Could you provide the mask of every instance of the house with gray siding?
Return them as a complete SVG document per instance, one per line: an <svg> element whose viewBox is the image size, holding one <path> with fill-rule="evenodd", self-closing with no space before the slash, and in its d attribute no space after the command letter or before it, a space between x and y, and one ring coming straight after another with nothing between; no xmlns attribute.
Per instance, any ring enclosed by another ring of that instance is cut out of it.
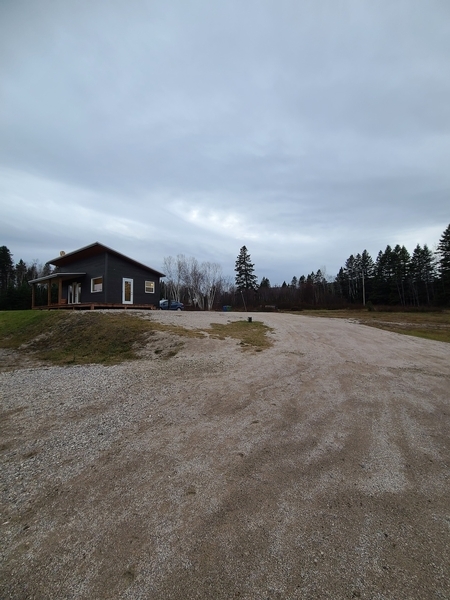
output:
<svg viewBox="0 0 450 600"><path fill-rule="evenodd" d="M60 256L47 262L55 267L53 272L49 275L28 281L32 287L32 308L143 308L154 309L159 306L160 292L160 279L165 275L100 243L96 242L69 253L61 252ZM36 306L35 286L47 286L47 304L43 306Z"/></svg>

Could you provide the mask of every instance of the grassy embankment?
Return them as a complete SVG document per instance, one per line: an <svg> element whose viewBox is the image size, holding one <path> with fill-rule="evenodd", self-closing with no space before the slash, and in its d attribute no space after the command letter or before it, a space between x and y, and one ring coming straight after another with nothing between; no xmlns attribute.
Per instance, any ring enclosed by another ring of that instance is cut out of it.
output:
<svg viewBox="0 0 450 600"><path fill-rule="evenodd" d="M259 322L248 323L243 321L233 322L222 325L212 324L211 329L203 330L186 329L179 326L165 325L133 315L116 313L27 311L0 311L0 347L31 354L38 360L60 365L96 363L105 364L113 364L138 358L140 350L148 348L162 358L172 358L184 346L180 338L209 336L220 339L228 337L239 339L242 350L251 349L259 351L270 346L271 342L267 337L268 327ZM165 332L172 341L165 343L155 332Z"/></svg>
<svg viewBox="0 0 450 600"><path fill-rule="evenodd" d="M388 312L361 310L318 310L316 311L301 311L301 315L320 317L352 319L362 324L402 334L438 341L450 343L450 311L432 312Z"/></svg>

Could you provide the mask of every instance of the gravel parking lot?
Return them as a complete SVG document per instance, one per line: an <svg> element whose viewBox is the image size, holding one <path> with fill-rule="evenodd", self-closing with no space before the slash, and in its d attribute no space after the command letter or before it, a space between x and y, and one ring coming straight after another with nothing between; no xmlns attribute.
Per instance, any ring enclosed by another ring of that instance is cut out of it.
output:
<svg viewBox="0 0 450 600"><path fill-rule="evenodd" d="M450 599L450 348L447 344L393 334L347 321L282 314L252 314L272 328L273 347L262 352L242 351L235 340L184 338L184 349L168 361L149 351L142 360L111 366L46 367L27 364L0 373L1 407L1 598L28 599L334 599ZM209 323L248 318L240 313L153 312L145 317L188 327L207 327Z"/></svg>

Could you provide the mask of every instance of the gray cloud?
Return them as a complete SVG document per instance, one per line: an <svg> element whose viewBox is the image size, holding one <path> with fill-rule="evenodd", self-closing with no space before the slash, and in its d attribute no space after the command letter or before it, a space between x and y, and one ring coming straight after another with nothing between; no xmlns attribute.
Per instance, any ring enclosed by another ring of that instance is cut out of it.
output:
<svg viewBox="0 0 450 600"><path fill-rule="evenodd" d="M271 2L94 2L35 2L5 0L0 7L0 186L2 201L1 239L17 257L50 259L63 245L67 251L97 240L161 269L163 255L182 253L220 262L230 275L240 246L247 244L259 274L278 282L325 266L333 276L349 255L367 249L374 254L389 243L435 243L449 221L450 89L450 5L446 2Z"/></svg>

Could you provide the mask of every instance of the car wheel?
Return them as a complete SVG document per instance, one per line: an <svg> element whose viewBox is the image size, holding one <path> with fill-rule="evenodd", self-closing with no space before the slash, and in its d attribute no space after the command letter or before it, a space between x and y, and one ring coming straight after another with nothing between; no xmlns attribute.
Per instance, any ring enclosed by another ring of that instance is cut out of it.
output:
<svg viewBox="0 0 450 600"><path fill-rule="evenodd" d="M177 311L181 311L182 310L180 306L179 308L178 306Z"/></svg>

